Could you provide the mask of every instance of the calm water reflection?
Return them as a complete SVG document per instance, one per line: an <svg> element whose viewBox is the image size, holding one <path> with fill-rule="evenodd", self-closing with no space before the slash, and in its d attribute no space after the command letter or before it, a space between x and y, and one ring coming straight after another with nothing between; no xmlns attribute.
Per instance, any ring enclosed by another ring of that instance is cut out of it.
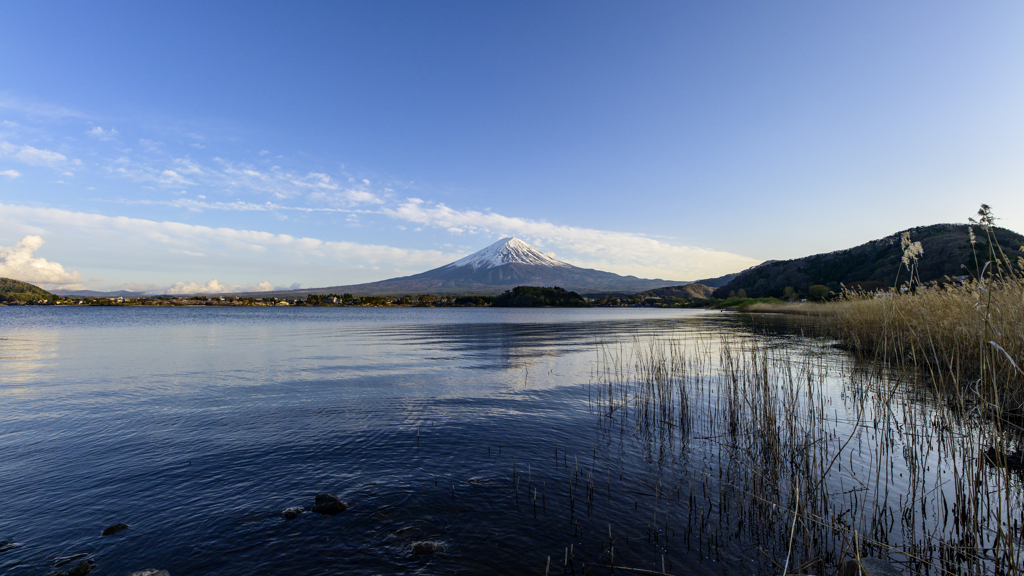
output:
<svg viewBox="0 0 1024 576"><path fill-rule="evenodd" d="M12 574L45 574L56 557L88 552L102 574L119 574L148 567L165 568L173 575L230 574L542 573L549 555L561 562L563 548L573 543L579 555L601 558L601 535L609 523L634 536L633 544L620 543L620 560L648 565L664 553L670 566L714 574L754 566L746 550L716 563L686 549L644 543L631 498L598 509L582 523L570 527L564 469L572 461L596 461L598 440L608 435L587 405L597 346L627 344L655 333L708 342L725 335L750 335L749 324L737 316L699 311L611 310L99 308L7 308L0 309L0 536L26 545L0 554L0 571ZM334 492L353 506L335 518L308 513L287 521L279 513L288 506L309 506L318 491ZM444 551L430 556L412 556L410 543L428 538L443 543ZM100 530L121 521L132 527L113 536L100 537ZM514 491L513 460L525 484Z"/></svg>

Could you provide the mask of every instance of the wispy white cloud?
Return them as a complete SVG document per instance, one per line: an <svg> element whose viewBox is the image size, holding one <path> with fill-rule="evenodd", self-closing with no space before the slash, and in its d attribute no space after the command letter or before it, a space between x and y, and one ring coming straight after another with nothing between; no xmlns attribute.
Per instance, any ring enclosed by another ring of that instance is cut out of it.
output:
<svg viewBox="0 0 1024 576"><path fill-rule="evenodd" d="M135 182L142 183L152 183L164 187L177 188L183 186L191 186L197 183L187 178L182 173L194 174L202 171L186 159L173 162L174 168L159 167L143 162L136 161L126 156L121 156L107 164L106 169L109 173L128 178Z"/></svg>
<svg viewBox="0 0 1024 576"><path fill-rule="evenodd" d="M265 169L243 163L231 162L218 157L214 158L215 166L204 166L189 157L158 160L134 158L123 155L107 164L106 169L109 173L125 177L140 183L153 183L164 187L199 186L242 193L264 193L277 200L301 198L314 205L319 204L334 208L364 205L380 205L385 202L378 194L368 189L367 182L344 185L330 175L320 172L309 172L304 175L296 174L276 166Z"/></svg>
<svg viewBox="0 0 1024 576"><path fill-rule="evenodd" d="M59 286L64 287L76 287L81 285L81 276L77 271L69 272L65 271L62 265L56 262L50 262L43 258L33 257L33 253L41 248L44 243L43 237L35 235L26 235L13 247L0 246L0 277L5 277L35 284L41 284L47 287Z"/></svg>
<svg viewBox="0 0 1024 576"><path fill-rule="evenodd" d="M696 247L677 245L639 234L575 227L487 212L455 209L412 197L394 208L387 207L380 210L391 217L422 225L444 229L453 234L517 235L544 248L555 247L562 253L566 250L576 258L562 256L575 265L641 276L685 280L694 280L738 271L759 263L756 259L730 253Z"/></svg>
<svg viewBox="0 0 1024 576"><path fill-rule="evenodd" d="M351 209L324 207L289 206L271 202L259 203L240 201L229 202L197 200L179 197L173 200L126 200L114 201L119 204L165 206L186 209L195 212L210 210L252 212L292 211L310 213L320 212L331 213L350 213L375 212L356 209ZM198 195L197 198L205 199L205 195ZM185 191L179 191L178 194L185 194Z"/></svg>
<svg viewBox="0 0 1024 576"><path fill-rule="evenodd" d="M177 172L184 174L203 174L205 171L200 165L189 158L185 158L177 158L173 161L176 167Z"/></svg>
<svg viewBox="0 0 1024 576"><path fill-rule="evenodd" d="M326 241L313 238L221 227L217 228L169 221L160 222L151 220L119 216L115 217L50 208L40 208L17 205L0 204L0 225L11 225L59 228L62 232L81 237L116 237L118 244L128 246L144 255L139 257L149 261L160 253L152 249L203 254L215 251L235 259L247 255L258 255L265 259L272 252L279 258L293 261L297 259L317 259L336 264L341 263L353 266L382 266L392 269L417 270L438 266L456 259L457 254L434 250L410 249L345 241Z"/></svg>
<svg viewBox="0 0 1024 576"><path fill-rule="evenodd" d="M112 128L105 130L99 126L95 126L85 134L98 140L106 141L113 140L119 133L116 129Z"/></svg>
<svg viewBox="0 0 1024 576"><path fill-rule="evenodd" d="M81 164L80 160L70 160L64 155L60 153L48 150L36 148L29 145L16 145L5 141L0 143L0 156L9 157L29 165L47 167L67 171L69 167Z"/></svg>
<svg viewBox="0 0 1024 576"><path fill-rule="evenodd" d="M141 138L135 151L125 148L118 159L105 161L110 175L184 196L186 189L200 195L166 200L131 200L124 203L160 205L191 211L272 212L277 219L287 219L286 213L347 213L346 229L376 224L373 218L359 218L361 214L383 213L417 232L429 227L457 238L463 250L482 245L500 235L518 235L576 265L641 276L675 279L696 279L737 271L757 263L754 259L731 253L685 245L671 239L635 233L572 226L491 212L460 209L413 198L398 200L387 184L347 173L329 173L325 168L300 164L282 167L272 163L279 161L266 150L250 155L251 163L214 155L213 159L194 158L174 146L179 145L180 133L166 143ZM0 157L10 158L29 165L55 168L71 177L81 163L68 157L78 153L61 146L60 152L10 142L52 142L46 134L26 135L20 128L0 139ZM154 223L147 229L156 230L181 253L210 254L209 246L193 244ZM395 252L394 261L376 260L372 264L398 268L409 265L422 269L432 263L446 263L424 255L409 257ZM284 235L270 235L276 239L248 243L263 249L291 250L300 240L283 241ZM102 140L121 136L112 128L107 129L88 123L79 125L93 138ZM307 254L331 259L333 243L322 243ZM374 252L364 245L355 245L356 262ZM228 247L230 238L203 232ZM199 134L186 134L196 142L212 143ZM15 179L21 173L6 169L0 175ZM85 144L100 149L97 143ZM109 125L109 120L95 122Z"/></svg>
<svg viewBox="0 0 1024 576"><path fill-rule="evenodd" d="M0 109L10 110L24 115L29 117L44 118L54 120L68 118L88 119L87 115L80 112L63 107L48 104L33 102L29 102L22 99L16 98L8 94L0 94Z"/></svg>
<svg viewBox="0 0 1024 576"><path fill-rule="evenodd" d="M379 205L384 204L384 200L377 195L368 191L356 189L348 189L331 192L317 191L310 192L307 197L309 201L317 203L326 204L330 206L353 206L363 204L370 204Z"/></svg>
<svg viewBox="0 0 1024 576"><path fill-rule="evenodd" d="M139 139L139 145L145 150L149 152L162 152L163 142L155 141L147 139Z"/></svg>
<svg viewBox="0 0 1024 576"><path fill-rule="evenodd" d="M192 185L195 183L185 178L176 171L175 170L165 169L161 173L157 180L161 184L165 186L174 187L185 185Z"/></svg>
<svg viewBox="0 0 1024 576"><path fill-rule="evenodd" d="M178 295L191 294L218 294L244 292L265 292L275 290L284 290L290 288L286 286L276 286L268 281L263 281L253 285L226 284L214 279L202 284L195 282L174 282L169 287L162 289L148 289L147 293L158 294Z"/></svg>

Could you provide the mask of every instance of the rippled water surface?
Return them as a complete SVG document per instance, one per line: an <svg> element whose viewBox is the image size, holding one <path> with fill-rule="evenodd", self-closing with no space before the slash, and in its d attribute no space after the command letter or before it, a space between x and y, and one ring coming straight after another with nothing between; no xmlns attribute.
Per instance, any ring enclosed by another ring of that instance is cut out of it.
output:
<svg viewBox="0 0 1024 576"><path fill-rule="evenodd" d="M819 341L801 336L801 320L687 310L613 309L244 308L0 307L0 574L41 574L74 566L60 559L82 554L100 575L120 575L147 568L167 569L173 576L241 574L609 574L630 566L654 574L779 574L785 561L795 573L829 573L854 550L889 557L914 572L959 572L966 550L981 550L974 566L999 566L990 552L999 535L979 519L1014 527L1024 507L1019 497L981 498L983 484L1020 495L1018 479L978 460L978 452L993 443L990 434L953 415L919 386L893 387L889 375ZM334 517L307 512L287 520L284 509L311 506L320 492L334 493L351 506ZM129 528L103 537L103 528L121 522ZM431 542L433 554L413 553L422 542Z"/></svg>
<svg viewBox="0 0 1024 576"><path fill-rule="evenodd" d="M564 469L596 459L595 413L588 408L597 347L673 331L693 336L745 329L724 314L691 311L300 308L0 308L0 538L25 544L0 554L0 573L41 574L53 568L54 558L86 553L97 562L94 574L120 574L149 567L168 569L172 575L233 574L542 573L551 555L561 571L563 548L573 543L599 557L598 535L607 522L629 529L628 506L593 512L592 523L570 528ZM290 506L310 507L316 492L335 492L352 507L335 517L306 513L287 521L280 512ZM412 555L412 542L434 540L444 547L433 555ZM131 528L102 538L102 528L122 521ZM513 459L522 484L515 490Z"/></svg>

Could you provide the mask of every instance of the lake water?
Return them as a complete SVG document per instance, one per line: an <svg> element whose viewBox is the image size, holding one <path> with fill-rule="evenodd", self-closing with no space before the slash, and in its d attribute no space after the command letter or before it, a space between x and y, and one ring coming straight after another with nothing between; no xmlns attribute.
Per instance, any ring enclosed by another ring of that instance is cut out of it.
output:
<svg viewBox="0 0 1024 576"><path fill-rule="evenodd" d="M666 469L700 471L702 455L714 447L691 447L671 453L597 409L596 374L600 350L625 350L656 335L713 348L724 338L772 340L781 346L797 346L804 339L782 332L767 333L736 314L687 310L611 309L559 310L367 308L92 308L0 307L0 538L25 545L0 553L0 573L44 574L69 555L86 554L95 561L94 574L119 575L146 568L168 569L173 576L211 574L511 574L606 573L611 563L673 573L754 573L765 569L765 557L740 539L709 537L684 529L695 509L684 478L672 490L656 488ZM335 493L351 507L334 517L307 512L289 520L281 515L285 507L311 507L317 492ZM439 543L434 554L413 555L412 544L423 541ZM129 529L101 537L103 528L123 521ZM640 483L635 490L621 488L628 477Z"/></svg>

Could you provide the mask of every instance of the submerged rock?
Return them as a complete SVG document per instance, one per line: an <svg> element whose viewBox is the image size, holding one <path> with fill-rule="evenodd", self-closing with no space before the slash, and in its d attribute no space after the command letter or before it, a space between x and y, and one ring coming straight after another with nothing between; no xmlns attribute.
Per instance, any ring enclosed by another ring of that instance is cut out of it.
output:
<svg viewBox="0 0 1024 576"><path fill-rule="evenodd" d="M888 562L879 558L867 557L861 558L859 567L856 559L846 561L836 572L836 576L860 576L863 572L863 576L901 576L902 573Z"/></svg>
<svg viewBox="0 0 1024 576"><path fill-rule="evenodd" d="M282 511L282 515L287 519L292 519L296 517L306 510L302 507L289 507Z"/></svg>
<svg viewBox="0 0 1024 576"><path fill-rule="evenodd" d="M102 531L101 536L108 536L129 528L127 524L123 523L120 523L109 526Z"/></svg>
<svg viewBox="0 0 1024 576"><path fill-rule="evenodd" d="M328 493L318 493L315 498L315 502L311 510L313 512L326 515L334 515L347 509L348 505L340 500L336 495Z"/></svg>
<svg viewBox="0 0 1024 576"><path fill-rule="evenodd" d="M82 560L70 568L67 573L68 576L84 576L90 572L95 566L94 560L88 559L90 560Z"/></svg>
<svg viewBox="0 0 1024 576"><path fill-rule="evenodd" d="M4 552L22 547L24 544L16 542L9 540L0 541L0 552Z"/></svg>
<svg viewBox="0 0 1024 576"><path fill-rule="evenodd" d="M56 557L51 561L56 568L74 561L83 558L85 558L90 555L87 553L80 553L65 557Z"/></svg>
<svg viewBox="0 0 1024 576"><path fill-rule="evenodd" d="M420 541L412 543L411 547L412 555L425 555L444 550L444 546L441 542L433 541Z"/></svg>
<svg viewBox="0 0 1024 576"><path fill-rule="evenodd" d="M133 572L126 576L171 576L167 570L159 570L150 568L139 571Z"/></svg>

